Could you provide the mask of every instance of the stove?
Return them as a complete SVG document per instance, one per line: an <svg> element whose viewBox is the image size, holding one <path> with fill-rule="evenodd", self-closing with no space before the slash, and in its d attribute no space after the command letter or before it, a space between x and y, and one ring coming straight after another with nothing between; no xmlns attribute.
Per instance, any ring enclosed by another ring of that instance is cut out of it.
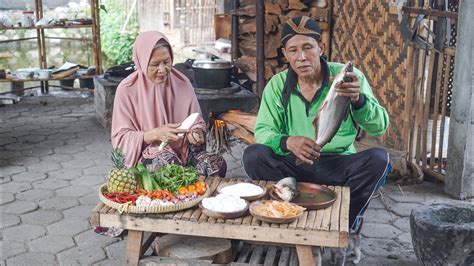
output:
<svg viewBox="0 0 474 266"><path fill-rule="evenodd" d="M208 121L211 115L214 115L232 110L240 110L246 112L250 112L255 111L258 106L259 100L258 96L251 91L235 83L231 83L230 87L217 89L197 88L195 86L195 92L201 108L205 120Z"/></svg>

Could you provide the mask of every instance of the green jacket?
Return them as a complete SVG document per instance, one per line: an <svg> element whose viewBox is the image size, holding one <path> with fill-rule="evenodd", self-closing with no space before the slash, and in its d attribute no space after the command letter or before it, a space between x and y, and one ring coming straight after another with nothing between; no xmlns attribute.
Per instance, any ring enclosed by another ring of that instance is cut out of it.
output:
<svg viewBox="0 0 474 266"><path fill-rule="evenodd" d="M300 88L297 84L297 89L291 93L286 110L287 114L287 118L285 118L285 111L282 102L282 93L286 79L288 74L288 70L278 73L269 81L264 90L256 122L255 135L257 142L268 146L278 155L286 155L290 152L286 149L286 139L290 136L303 136L314 139L315 135L314 128L312 122L316 115L320 106L326 97L332 84L329 80L329 76L335 77L340 71L344 65L339 63L321 61L325 74L325 81L314 97L312 102L308 102L300 97ZM341 125L336 135L331 141L323 147L322 153L345 154L352 154L357 152L353 144L357 134L357 129L354 123L356 123L371 136L378 136L383 135L389 124L389 118L385 108L380 105L375 97L367 80L363 73L357 69L353 69L360 79L361 100L356 105L351 104L349 116Z"/></svg>

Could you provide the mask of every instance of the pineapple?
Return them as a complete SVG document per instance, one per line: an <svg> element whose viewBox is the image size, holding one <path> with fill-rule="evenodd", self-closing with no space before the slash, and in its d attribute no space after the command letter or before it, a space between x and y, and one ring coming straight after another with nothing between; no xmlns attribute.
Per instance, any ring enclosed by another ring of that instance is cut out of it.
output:
<svg viewBox="0 0 474 266"><path fill-rule="evenodd" d="M107 183L107 187L109 192L125 192L131 194L133 194L137 188L137 182L134 175L130 169L126 168L124 164L125 160L124 156L121 150L117 148L112 151L112 160L114 167L108 172Z"/></svg>

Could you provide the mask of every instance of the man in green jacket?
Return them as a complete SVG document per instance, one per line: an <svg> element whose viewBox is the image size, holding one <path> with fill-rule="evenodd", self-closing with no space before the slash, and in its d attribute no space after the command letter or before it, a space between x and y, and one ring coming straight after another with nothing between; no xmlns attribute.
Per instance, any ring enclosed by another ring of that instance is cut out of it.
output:
<svg viewBox="0 0 474 266"><path fill-rule="evenodd" d="M244 169L251 179L279 180L285 177L294 177L299 181L321 184L350 186L351 190L349 221L352 229L359 229L364 211L373 193L383 184L390 169L388 154L385 150L376 148L357 153L353 144L357 134L357 126L374 136L383 135L390 123L386 110L378 103L364 74L357 69L347 74L352 78L353 82L346 82L336 85L338 95L350 97L351 103L348 119L344 120L333 139L322 148L314 140L316 132L312 123L332 84L331 79L339 73L343 66L341 63L327 62L322 54L324 47L320 40L320 28L314 20L304 16L287 21L282 30L282 42L283 52L290 65L289 69L275 75L265 87L256 123L255 136L258 144L250 145L244 152L242 160ZM299 165L295 163L297 158L306 163Z"/></svg>

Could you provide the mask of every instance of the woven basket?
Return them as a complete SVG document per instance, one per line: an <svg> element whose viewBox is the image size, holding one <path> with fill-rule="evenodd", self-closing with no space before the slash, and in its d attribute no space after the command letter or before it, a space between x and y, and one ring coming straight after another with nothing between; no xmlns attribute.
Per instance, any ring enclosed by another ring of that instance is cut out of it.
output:
<svg viewBox="0 0 474 266"><path fill-rule="evenodd" d="M134 206L129 203L123 204L118 203L110 200L105 197L104 194L107 190L107 185L103 184L99 190L99 197L102 202L106 205L119 211L119 213L163 213L174 212L190 208L200 203L202 199L208 197L210 193L209 188L210 187L206 187L206 192L193 200L182 203L170 205L158 206Z"/></svg>

